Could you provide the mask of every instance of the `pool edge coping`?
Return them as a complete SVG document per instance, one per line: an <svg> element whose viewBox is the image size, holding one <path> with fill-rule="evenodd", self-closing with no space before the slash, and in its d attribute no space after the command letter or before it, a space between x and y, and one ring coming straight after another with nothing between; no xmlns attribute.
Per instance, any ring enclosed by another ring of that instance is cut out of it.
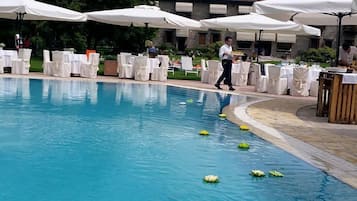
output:
<svg viewBox="0 0 357 201"><path fill-rule="evenodd" d="M323 171L356 189L357 189L357 170L354 164L351 163L302 141L288 135L283 132L259 122L249 115L247 111L248 107L253 104L274 99L272 98L260 98L260 99L248 102L239 106L233 106L231 105L224 108L224 112L226 112L229 120L238 125L245 124L249 126L252 133L273 144L285 151L293 155L319 169Z"/></svg>

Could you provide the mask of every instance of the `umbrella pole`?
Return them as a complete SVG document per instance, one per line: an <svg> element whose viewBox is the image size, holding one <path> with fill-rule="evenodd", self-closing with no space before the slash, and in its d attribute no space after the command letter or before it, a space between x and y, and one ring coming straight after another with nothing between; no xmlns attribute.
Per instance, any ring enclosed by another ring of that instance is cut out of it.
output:
<svg viewBox="0 0 357 201"><path fill-rule="evenodd" d="M340 48L341 38L342 22L342 18L345 16L341 13L338 13L337 18L338 16L338 27L337 40L336 55L335 66L337 67L339 63L339 58Z"/></svg>
<svg viewBox="0 0 357 201"><path fill-rule="evenodd" d="M258 48L257 55L257 63L259 63L259 42L261 39L261 34L263 30L259 30L258 41L258 46L257 50Z"/></svg>

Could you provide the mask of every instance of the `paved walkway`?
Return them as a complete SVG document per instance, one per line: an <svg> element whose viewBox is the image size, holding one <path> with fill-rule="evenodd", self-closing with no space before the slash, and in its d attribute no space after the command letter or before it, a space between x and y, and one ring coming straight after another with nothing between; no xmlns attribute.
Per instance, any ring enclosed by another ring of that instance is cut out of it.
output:
<svg viewBox="0 0 357 201"><path fill-rule="evenodd" d="M251 131L257 135L302 159L338 178L357 189L357 125L349 125L333 124L327 123L327 118L320 118L315 116L316 98L308 97L300 98L288 96L278 96L259 93L255 93L253 87L248 86L246 87L237 87L237 91L231 92L225 89L226 93L247 95L257 97L254 101L238 106L230 105L224 109L228 119L237 124L247 124L251 127ZM195 81L173 80L166 82L150 82L177 86L223 92L220 90L216 90L214 86ZM99 76L97 81L110 82L136 82L132 80L124 80L113 77L109 77ZM43 79L64 79L45 76L40 73L31 73L28 77ZM18 75L0 74L0 76L23 77ZM75 79L84 80L84 78L65 78L68 79Z"/></svg>

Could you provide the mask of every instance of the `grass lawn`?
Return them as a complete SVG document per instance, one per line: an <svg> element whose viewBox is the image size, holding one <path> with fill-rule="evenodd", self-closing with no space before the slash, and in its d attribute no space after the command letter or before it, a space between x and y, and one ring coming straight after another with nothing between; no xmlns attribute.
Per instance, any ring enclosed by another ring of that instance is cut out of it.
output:
<svg viewBox="0 0 357 201"><path fill-rule="evenodd" d="M168 79L172 79L185 80L195 80L200 81L201 79L200 77L195 74L190 73L186 76L184 71L179 70L175 70L174 76L172 73L168 73Z"/></svg>

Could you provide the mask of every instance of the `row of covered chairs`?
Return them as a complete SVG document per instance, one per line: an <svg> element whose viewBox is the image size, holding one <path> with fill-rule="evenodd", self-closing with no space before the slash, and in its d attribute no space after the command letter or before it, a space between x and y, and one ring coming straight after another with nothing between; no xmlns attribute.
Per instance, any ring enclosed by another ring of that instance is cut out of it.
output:
<svg viewBox="0 0 357 201"><path fill-rule="evenodd" d="M121 53L117 55L117 70L119 78L133 78L140 81L146 81L150 79L160 81L167 81L167 76L169 65L169 57L166 55L158 55L157 58L149 58L146 56L140 55L138 56L132 55L129 53Z"/></svg>
<svg viewBox="0 0 357 201"><path fill-rule="evenodd" d="M323 69L315 68L309 68L300 66L298 67L284 68L277 66L273 64L265 64L263 67L259 64L253 64L253 68L256 75L256 83L255 88L257 92L266 92L272 94L281 95L288 94L289 89L292 96L312 96L316 97L318 92L318 83L317 79L318 77L318 73ZM288 71L292 73L285 73L282 71Z"/></svg>
<svg viewBox="0 0 357 201"><path fill-rule="evenodd" d="M79 68L79 77L93 78L97 78L97 72L99 69L99 59L100 53L90 53L88 60L85 59L86 57L78 59L74 59L73 53L65 51L52 51L52 62L50 56L50 50L43 50L43 70L45 75L53 76L58 77L70 77L72 73L72 70L74 67Z"/></svg>
<svg viewBox="0 0 357 201"><path fill-rule="evenodd" d="M217 81L223 70L221 63L217 60L211 60L205 61L203 58L201 61L201 81L204 83L214 84ZM243 61L236 64L232 64L232 74L231 81L232 79L232 84L236 86L246 86L248 83L248 75L250 71L250 67L251 63L249 62L243 62Z"/></svg>
<svg viewBox="0 0 357 201"><path fill-rule="evenodd" d="M29 74L30 64L31 55L32 51L31 49L23 48L22 48L18 50L18 52L15 50L1 50L0 53L0 73L4 73L4 68L7 67L11 68L11 73L14 74Z"/></svg>

